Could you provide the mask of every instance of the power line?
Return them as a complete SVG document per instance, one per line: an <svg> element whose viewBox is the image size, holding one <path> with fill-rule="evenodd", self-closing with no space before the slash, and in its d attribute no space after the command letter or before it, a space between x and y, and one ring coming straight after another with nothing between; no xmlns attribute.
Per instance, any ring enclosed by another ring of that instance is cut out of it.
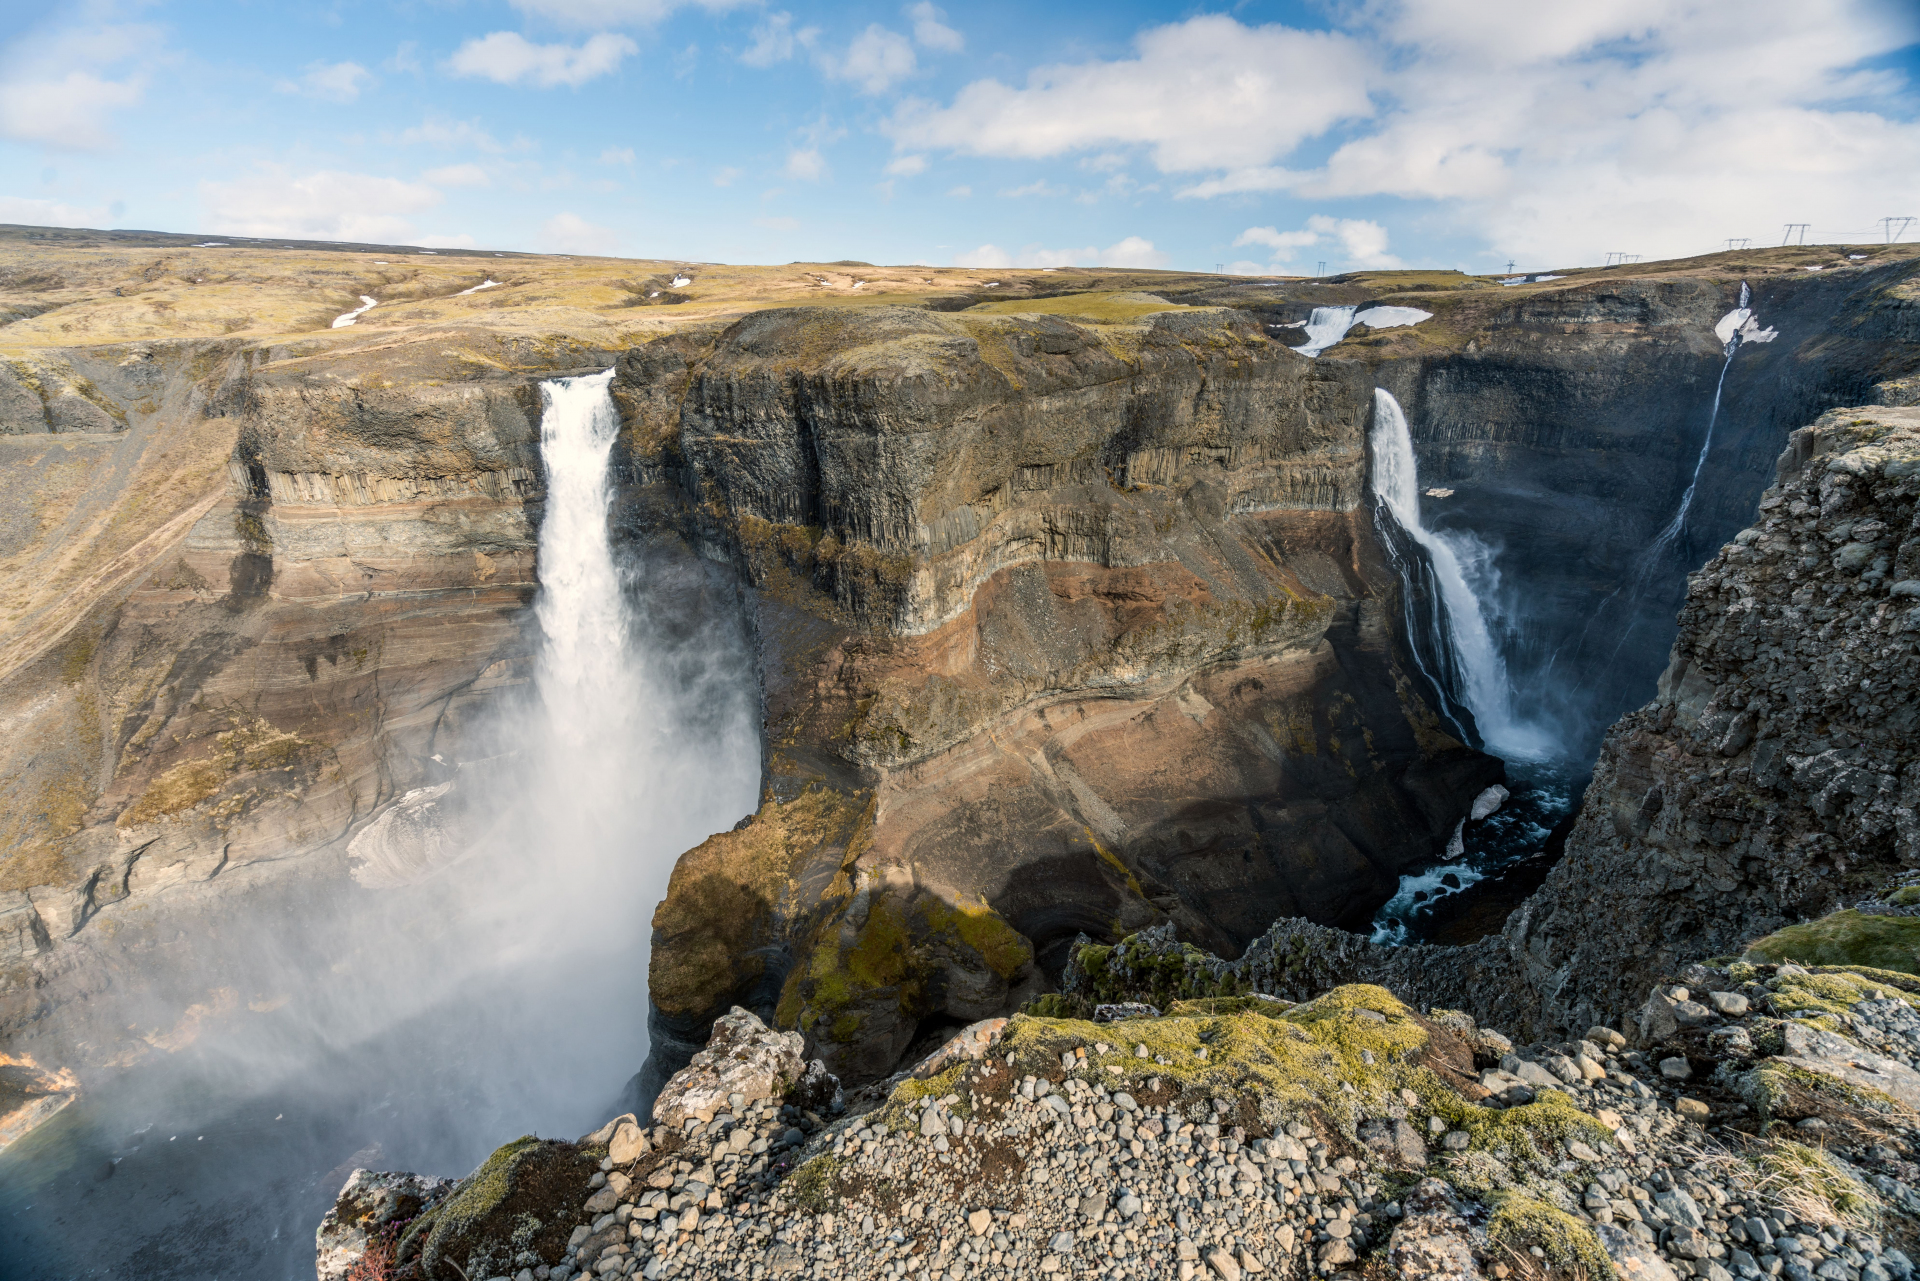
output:
<svg viewBox="0 0 1920 1281"><path fill-rule="evenodd" d="M1810 223L1789 223L1784 225L1783 237L1781 245L1786 246L1791 238L1797 245L1804 245L1806 233L1810 227Z"/></svg>
<svg viewBox="0 0 1920 1281"><path fill-rule="evenodd" d="M1910 216L1888 216L1879 220L1886 232L1886 243L1894 243L1917 218ZM1899 224L1897 230L1894 224Z"/></svg>
<svg viewBox="0 0 1920 1281"><path fill-rule="evenodd" d="M1636 263L1640 261L1642 255L1630 254L1620 251L1607 252L1605 265L1625 265L1631 263Z"/></svg>

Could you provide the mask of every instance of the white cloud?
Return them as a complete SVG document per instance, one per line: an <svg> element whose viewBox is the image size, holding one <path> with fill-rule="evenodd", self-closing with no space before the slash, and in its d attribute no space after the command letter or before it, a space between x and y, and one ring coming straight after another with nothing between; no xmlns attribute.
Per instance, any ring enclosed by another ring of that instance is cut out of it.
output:
<svg viewBox="0 0 1920 1281"><path fill-rule="evenodd" d="M722 12L749 4L752 0L513 0L513 6L521 12L576 29L596 29L614 26L652 26L682 8L698 8L713 12Z"/></svg>
<svg viewBox="0 0 1920 1281"><path fill-rule="evenodd" d="M1247 27L1225 16L1204 16L1142 32L1136 39L1137 59L1039 67L1020 90L989 79L963 87L950 106L906 103L885 128L901 148L940 148L987 156L1036 159L1129 145L1145 145L1162 171L1184 171L1263 164L1339 122L1372 114L1366 88L1374 73L1362 43L1344 34L1300 31L1277 25Z"/></svg>
<svg viewBox="0 0 1920 1281"><path fill-rule="evenodd" d="M384 177L329 170L297 175L275 168L227 182L203 181L198 187L209 231L236 235L378 242L408 242L416 233L409 216L440 205L445 197L433 186Z"/></svg>
<svg viewBox="0 0 1920 1281"><path fill-rule="evenodd" d="M337 63L316 62L309 65L298 81L281 81L276 87L279 91L341 103L351 103L357 99L362 89L371 85L375 79L368 69L350 60Z"/></svg>
<svg viewBox="0 0 1920 1281"><path fill-rule="evenodd" d="M137 77L122 81L107 80L88 71L70 70L58 79L8 78L0 82L0 137L76 150L102 150L109 146L108 118L112 110L139 102L143 89Z"/></svg>
<svg viewBox="0 0 1920 1281"><path fill-rule="evenodd" d="M1153 242L1138 236L1129 236L1103 250L1093 246L1054 250L1035 245L1026 246L1016 255L990 243L955 256L953 266L992 269L1015 267L1032 268L1083 266L1150 268L1164 267L1168 261L1168 255L1156 249Z"/></svg>
<svg viewBox="0 0 1920 1281"><path fill-rule="evenodd" d="M100 228L106 226L111 216L109 208L78 206L52 200L6 196L0 196L0 223L7 223L44 226Z"/></svg>
<svg viewBox="0 0 1920 1281"><path fill-rule="evenodd" d="M500 153L507 149L486 131L471 121L456 121L436 116L429 116L419 125L409 127L397 135L388 135L386 140L404 144L423 144L448 149L470 148L491 153Z"/></svg>
<svg viewBox="0 0 1920 1281"><path fill-rule="evenodd" d="M970 198L973 193L971 187L967 185L958 185L948 190L945 194L948 198L961 199Z"/></svg>
<svg viewBox="0 0 1920 1281"><path fill-rule="evenodd" d="M789 154L784 169L787 176L807 181L817 181L825 175L827 167L824 157L818 149L810 147L792 150Z"/></svg>
<svg viewBox="0 0 1920 1281"><path fill-rule="evenodd" d="M1349 265L1367 268L1388 268L1401 266L1401 260L1386 252L1390 234L1378 222L1355 219L1338 219L1323 215L1315 215L1309 218L1305 229L1280 233L1274 226L1249 227L1234 240L1234 246L1265 245L1271 250L1271 264L1275 266L1292 261L1297 249L1313 246L1336 245Z"/></svg>
<svg viewBox="0 0 1920 1281"><path fill-rule="evenodd" d="M617 251L620 237L613 229L595 225L570 212L562 212L542 223L542 244L554 251L594 255L610 255Z"/></svg>
<svg viewBox="0 0 1920 1281"><path fill-rule="evenodd" d="M772 216L768 217L758 217L753 220L754 225L770 230L785 231L796 230L800 224L796 218L782 216Z"/></svg>
<svg viewBox="0 0 1920 1281"><path fill-rule="evenodd" d="M440 187L482 187L491 185L491 180L486 170L477 164L466 163L441 167L426 171L421 176L424 181Z"/></svg>
<svg viewBox="0 0 1920 1281"><path fill-rule="evenodd" d="M488 79L501 84L530 83L539 87L576 86L617 69L622 59L637 52L639 47L627 36L603 32L592 36L577 47L561 44L536 45L514 32L496 32L464 42L449 60L448 67L458 75Z"/></svg>
<svg viewBox="0 0 1920 1281"><path fill-rule="evenodd" d="M904 11L914 24L914 39L921 47L956 53L964 50L965 42L960 33L944 24L946 13L927 0L921 0Z"/></svg>
<svg viewBox="0 0 1920 1281"><path fill-rule="evenodd" d="M997 194L1005 198L1020 198L1032 196L1045 197L1059 197L1067 194L1066 189L1048 184L1043 178L1022 186L1000 190Z"/></svg>
<svg viewBox="0 0 1920 1281"><path fill-rule="evenodd" d="M925 172L928 166L926 159L918 155L907 155L895 159L886 166L884 171L889 174L899 176L913 176Z"/></svg>
<svg viewBox="0 0 1920 1281"><path fill-rule="evenodd" d="M911 43L904 37L877 24L871 24L852 42L844 56L823 55L820 60L823 69L832 77L855 84L863 94L880 94L917 71L917 61Z"/></svg>
<svg viewBox="0 0 1920 1281"><path fill-rule="evenodd" d="M633 148L614 148L610 147L603 150L598 159L598 163L605 166L622 165L630 166L636 163L637 156Z"/></svg>
<svg viewBox="0 0 1920 1281"><path fill-rule="evenodd" d="M994 269L1012 267L1014 264L1012 255L992 244L984 244L974 250L955 255L952 261L952 266Z"/></svg>
<svg viewBox="0 0 1920 1281"><path fill-rule="evenodd" d="M714 186L725 187L729 186L742 175L742 170L735 167L723 167L714 173L712 180Z"/></svg>
<svg viewBox="0 0 1920 1281"><path fill-rule="evenodd" d="M766 20L753 28L751 34L753 43L740 56L740 61L747 65L764 68L793 57L797 48L812 48L820 31L815 26L794 30L792 13L783 11L768 15Z"/></svg>

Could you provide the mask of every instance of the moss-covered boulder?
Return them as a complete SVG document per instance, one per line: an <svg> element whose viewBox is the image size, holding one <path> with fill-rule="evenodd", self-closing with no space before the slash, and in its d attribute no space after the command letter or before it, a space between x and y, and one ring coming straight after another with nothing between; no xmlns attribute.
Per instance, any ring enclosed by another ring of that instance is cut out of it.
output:
<svg viewBox="0 0 1920 1281"><path fill-rule="evenodd" d="M1859 966L1920 975L1920 917L1867 915L1849 908L1812 921L1783 928L1748 945L1747 960L1765 963L1793 962L1804 965Z"/></svg>
<svg viewBox="0 0 1920 1281"><path fill-rule="evenodd" d="M574 1144L525 1136L499 1148L450 1195L416 1222L401 1243L397 1258L403 1263L418 1258L422 1277L435 1278L450 1275L449 1262L468 1278L494 1277L560 1261L598 1168L597 1154Z"/></svg>

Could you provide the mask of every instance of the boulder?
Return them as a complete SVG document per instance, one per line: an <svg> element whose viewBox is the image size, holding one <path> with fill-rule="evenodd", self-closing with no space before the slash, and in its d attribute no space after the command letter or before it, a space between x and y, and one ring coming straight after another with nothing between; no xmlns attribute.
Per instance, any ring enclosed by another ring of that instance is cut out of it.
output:
<svg viewBox="0 0 1920 1281"><path fill-rule="evenodd" d="M316 1270L318 1281L342 1281L386 1228L398 1231L453 1190L455 1180L401 1172L376 1172L354 1169L316 1231Z"/></svg>
<svg viewBox="0 0 1920 1281"><path fill-rule="evenodd" d="M992 1018L977 1022L963 1029L913 1067L910 1074L914 1078L925 1079L935 1075L962 1061L977 1061L985 1057L998 1042L1008 1022L1007 1018Z"/></svg>
<svg viewBox="0 0 1920 1281"><path fill-rule="evenodd" d="M1439 1179L1423 1179L1403 1198L1404 1217L1391 1235L1387 1253L1388 1273L1402 1281L1478 1281L1483 1276L1474 1257L1469 1224L1460 1211L1450 1187Z"/></svg>
<svg viewBox="0 0 1920 1281"><path fill-rule="evenodd" d="M739 1093L747 1104L782 1096L805 1076L804 1039L799 1033L771 1031L757 1016L738 1006L715 1021L707 1047L694 1055L688 1065L668 1080L655 1101L652 1115L657 1123L677 1128L691 1117L707 1123L717 1114L731 1110L730 1096Z"/></svg>

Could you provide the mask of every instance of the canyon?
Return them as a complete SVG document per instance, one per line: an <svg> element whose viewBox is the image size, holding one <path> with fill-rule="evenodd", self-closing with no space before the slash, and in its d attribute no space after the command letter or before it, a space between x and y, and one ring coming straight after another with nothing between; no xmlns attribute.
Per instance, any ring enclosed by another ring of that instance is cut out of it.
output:
<svg viewBox="0 0 1920 1281"><path fill-rule="evenodd" d="M1585 272L1512 286L1446 272L1361 273L1331 282L1251 282L1151 271L972 272L843 263L770 268L291 246L202 249L161 237L17 233L0 250L1 533L0 1036L48 1066L109 1075L173 1053L222 1022L275 1017L230 922L250 914L325 918L460 874L451 852L528 769L501 731L531 696L548 476L540 454L541 383L613 369L612 531L664 614L737 632L760 727L759 803L676 859L662 901L620 904L636 931L649 913L647 1065L628 1096L642 1106L735 1004L788 1029L849 1084L884 1078L967 1023L1011 1013L1059 985L1073 945L1154 931L1228 959L1304 938L1330 975L1383 974L1513 1027L1601 1021L1682 955L1827 909L1854 884L1841 873L1773 898L1751 893L1776 859L1764 850L1676 935L1673 898L1635 898L1649 788L1674 798L1659 736L1727 729L1744 711L1676 667L1639 721L1677 637L1703 627L1685 575L1750 523L1789 433L1836 407L1910 404L1920 359L1920 260L1898 246L1852 258L1815 246ZM1368 499L1375 386L1405 405L1430 528L1479 539L1499 573L1480 584L1521 705L1597 778L1541 899L1473 948L1373 950L1360 934L1406 875L1430 867L1485 788L1505 779L1440 670ZM1598 877L1654 936L1634 961L1594 953L1581 904ZM1360 306L1359 324L1314 359L1292 352L1314 307ZM1715 330L1745 285L1763 340L1729 350ZM1683 499L1710 419L1717 425L1680 535L1645 557ZM1419 323L1369 327L1367 305L1420 308Z"/></svg>

